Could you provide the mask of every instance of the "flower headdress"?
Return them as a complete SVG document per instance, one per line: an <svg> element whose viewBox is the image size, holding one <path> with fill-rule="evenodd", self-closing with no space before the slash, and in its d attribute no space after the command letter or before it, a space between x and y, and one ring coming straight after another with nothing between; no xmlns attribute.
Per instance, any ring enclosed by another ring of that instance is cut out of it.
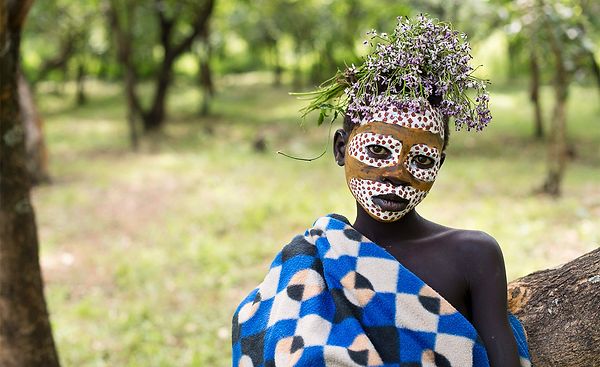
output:
<svg viewBox="0 0 600 367"><path fill-rule="evenodd" d="M338 71L334 77L326 81L315 91L295 94L310 100L309 105L302 109L303 117L312 111L320 110L318 125L331 116L332 123L339 115L347 114L354 124L368 119L378 110L392 103L412 111L420 111L431 96L435 96L439 101L438 110L444 115L454 118L457 131L465 125L468 129L482 130L492 118L488 106L489 96L485 88L488 82L472 75L474 70L469 64L472 58L466 36L447 23L421 15L413 19L398 17L398 23L393 34L379 33L374 30L367 33L370 38L363 42L371 47L371 52L366 56L362 65L349 67L344 71ZM476 92L474 100L466 93L470 88Z"/></svg>

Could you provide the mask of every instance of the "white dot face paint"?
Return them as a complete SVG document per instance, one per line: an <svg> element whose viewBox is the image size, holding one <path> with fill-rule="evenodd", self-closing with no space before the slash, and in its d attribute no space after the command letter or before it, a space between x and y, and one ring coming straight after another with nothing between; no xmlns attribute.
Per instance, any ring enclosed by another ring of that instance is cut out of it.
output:
<svg viewBox="0 0 600 367"><path fill-rule="evenodd" d="M390 184L382 183L364 179L351 178L349 184L350 189L353 195L361 206L373 217L382 221L395 221L401 218L423 200L429 191L422 191L410 186L395 186ZM373 198L377 196L388 194L393 194L407 201L405 208L399 211L391 211L383 210L381 207L374 203Z"/></svg>
<svg viewBox="0 0 600 367"><path fill-rule="evenodd" d="M349 144L348 150L348 154L359 161L367 165L375 167L384 167L398 165L402 143L390 135L374 134L376 133L364 132L366 133L357 134ZM374 157L369 153L368 148L376 145L385 148L390 152L389 156L384 159Z"/></svg>
<svg viewBox="0 0 600 367"><path fill-rule="evenodd" d="M426 110L422 115L399 110L393 106L377 113L371 122L362 123L355 128L349 138L346 150L346 179L351 192L361 207L374 219L385 222L396 221L413 209L426 197L436 178L442 161L443 139L443 123L439 114L433 109Z"/></svg>
<svg viewBox="0 0 600 367"><path fill-rule="evenodd" d="M418 144L411 147L408 154L408 158L405 162L406 169L418 180L429 182L433 182L437 176L440 166L440 153L438 149L434 147L430 147L424 144Z"/></svg>
<svg viewBox="0 0 600 367"><path fill-rule="evenodd" d="M442 116L439 112L430 105L426 105L422 114L414 112L410 112L406 109L401 109L394 105L391 105L381 111L375 113L371 119L361 121L359 125L362 125L373 122L382 122L402 126L407 128L420 129L439 135L444 139L444 128Z"/></svg>

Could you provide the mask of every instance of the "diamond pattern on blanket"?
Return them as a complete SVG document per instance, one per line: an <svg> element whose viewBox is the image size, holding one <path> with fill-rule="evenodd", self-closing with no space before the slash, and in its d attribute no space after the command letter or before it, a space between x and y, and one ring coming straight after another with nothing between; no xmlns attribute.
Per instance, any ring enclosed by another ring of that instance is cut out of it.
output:
<svg viewBox="0 0 600 367"><path fill-rule="evenodd" d="M296 236L277 256L263 282L249 294L238 308L232 320L233 367L313 366L346 367L376 366L429 367L465 366L489 367L485 350L472 324L439 294L402 265L382 248L371 242L349 225L346 219L338 216L321 217L303 236ZM526 342L523 331L517 319L513 317L509 319L517 341L523 367L530 367Z"/></svg>
<svg viewBox="0 0 600 367"><path fill-rule="evenodd" d="M360 242L350 238L344 233L344 230L331 230L327 232L327 237L330 242L335 240L336 246L329 247L329 249L325 255L325 258L332 259L338 259L343 256L357 257L358 255Z"/></svg>
<svg viewBox="0 0 600 367"><path fill-rule="evenodd" d="M430 287L424 284L419 293L419 298L422 304L427 308L425 304L427 304L433 309L434 307L437 311L434 313L441 315L450 315L458 312L456 310L448 301L440 297L441 296Z"/></svg>
<svg viewBox="0 0 600 367"><path fill-rule="evenodd" d="M287 287L287 293L290 298L300 302L305 301L321 293L324 289L325 285L322 276L314 270L310 269L304 269L294 274Z"/></svg>
<svg viewBox="0 0 600 367"><path fill-rule="evenodd" d="M259 287L259 291L261 295L262 300L266 300L274 297L277 292L277 288L279 283L280 275L282 267L280 265L274 267L270 269L267 275L264 280Z"/></svg>
<svg viewBox="0 0 600 367"><path fill-rule="evenodd" d="M341 280L341 285L342 283L344 293L349 301L355 305L360 307L364 307L369 303L376 293L372 285L368 279L357 272L351 271L346 274Z"/></svg>
<svg viewBox="0 0 600 367"><path fill-rule="evenodd" d="M297 336L291 336L280 340L277 344L275 350L275 366L287 366L291 367L295 366L300 359L304 351L305 343L304 345L304 340L301 336L295 335Z"/></svg>
<svg viewBox="0 0 600 367"><path fill-rule="evenodd" d="M260 306L261 302L261 296L260 292L257 292L252 302L250 303L246 303L240 310L238 314L238 322L243 323L249 320L256 312Z"/></svg>
<svg viewBox="0 0 600 367"><path fill-rule="evenodd" d="M436 335L435 348L435 352L436 352L444 356L450 362L449 366L469 366L473 365L472 355L469 353L458 353L455 351L464 350L472 350L475 343L475 341L465 337L442 333Z"/></svg>
<svg viewBox="0 0 600 367"><path fill-rule="evenodd" d="M289 297L287 289L285 289L278 293L275 297L268 320L267 327L271 327L272 326L279 321L289 319L297 319L299 316L301 304L300 302Z"/></svg>
<svg viewBox="0 0 600 367"><path fill-rule="evenodd" d="M396 315L395 319L397 327L411 330L427 332L436 332L437 330L439 318L438 314L432 312L423 306L417 295L407 294L396 294Z"/></svg>
<svg viewBox="0 0 600 367"><path fill-rule="evenodd" d="M332 327L332 323L325 319L315 314L312 314L307 316L300 318L297 323L295 334L301 336L302 336L305 346L321 346L326 345Z"/></svg>
<svg viewBox="0 0 600 367"><path fill-rule="evenodd" d="M361 257L357 259L356 271L368 279L371 283L375 292L380 292L395 293L397 288L396 284L399 271L399 263L393 259L389 259L373 257Z"/></svg>

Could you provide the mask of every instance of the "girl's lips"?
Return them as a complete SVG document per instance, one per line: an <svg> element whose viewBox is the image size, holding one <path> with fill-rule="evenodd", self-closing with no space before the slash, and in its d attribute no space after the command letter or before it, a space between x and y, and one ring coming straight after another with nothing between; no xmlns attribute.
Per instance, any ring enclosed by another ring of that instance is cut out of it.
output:
<svg viewBox="0 0 600 367"><path fill-rule="evenodd" d="M382 195L372 196L373 203L381 208L382 210L395 212L405 210L409 203L409 200L403 198L397 195L393 194L386 194Z"/></svg>

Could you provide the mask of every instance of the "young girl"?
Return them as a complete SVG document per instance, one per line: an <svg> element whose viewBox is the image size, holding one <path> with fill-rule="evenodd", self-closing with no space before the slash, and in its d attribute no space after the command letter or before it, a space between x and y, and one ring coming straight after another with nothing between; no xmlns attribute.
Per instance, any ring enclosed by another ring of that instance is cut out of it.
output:
<svg viewBox="0 0 600 367"><path fill-rule="evenodd" d="M445 150L448 140L448 117L454 117L457 128L482 129L490 120L485 83L471 76L469 47L464 36L441 22L420 15L415 19L401 19L392 35L370 33L372 50L363 64L340 73L312 95L312 101L305 112L321 109L320 123L328 115L345 113L344 128L334 133L334 152L337 163L344 166L347 184L357 203L357 217L352 225L343 216L331 215L320 218L302 235L296 236L276 257L264 281L240 304L233 318L233 366L479 366L510 367L530 365L523 330L514 316L507 315L505 270L501 250L493 238L482 232L449 228L423 218L414 209L430 190L445 159ZM477 96L473 102L465 91L474 88Z"/></svg>

